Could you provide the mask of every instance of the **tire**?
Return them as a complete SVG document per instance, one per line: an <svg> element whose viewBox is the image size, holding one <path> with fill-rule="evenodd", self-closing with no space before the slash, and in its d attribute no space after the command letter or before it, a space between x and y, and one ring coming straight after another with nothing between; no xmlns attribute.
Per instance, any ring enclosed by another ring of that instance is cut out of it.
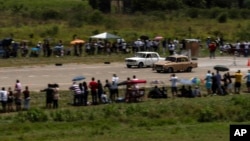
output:
<svg viewBox="0 0 250 141"><path fill-rule="evenodd" d="M138 64L138 68L142 68L144 64L141 62Z"/></svg>
<svg viewBox="0 0 250 141"><path fill-rule="evenodd" d="M157 69L157 73L160 73L162 71L158 70Z"/></svg>
<svg viewBox="0 0 250 141"><path fill-rule="evenodd" d="M192 67L188 67L187 70L187 72L192 72Z"/></svg>
<svg viewBox="0 0 250 141"><path fill-rule="evenodd" d="M173 68L171 67L167 69L168 74L169 73L173 73Z"/></svg>
<svg viewBox="0 0 250 141"><path fill-rule="evenodd" d="M127 68L131 68L131 65L127 65Z"/></svg>

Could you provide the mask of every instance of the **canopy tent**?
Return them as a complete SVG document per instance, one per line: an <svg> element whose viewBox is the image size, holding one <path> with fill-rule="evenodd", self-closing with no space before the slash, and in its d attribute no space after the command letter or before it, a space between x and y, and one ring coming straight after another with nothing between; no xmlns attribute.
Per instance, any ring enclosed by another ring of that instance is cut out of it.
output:
<svg viewBox="0 0 250 141"><path fill-rule="evenodd" d="M104 39L117 39L122 38L118 36L113 34L107 33L109 32L105 32L103 33L92 36L91 37L91 38Z"/></svg>

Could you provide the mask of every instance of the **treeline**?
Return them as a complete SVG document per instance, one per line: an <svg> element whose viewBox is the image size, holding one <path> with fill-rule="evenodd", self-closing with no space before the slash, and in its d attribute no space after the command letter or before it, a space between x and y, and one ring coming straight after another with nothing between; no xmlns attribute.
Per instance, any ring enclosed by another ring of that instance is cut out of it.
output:
<svg viewBox="0 0 250 141"><path fill-rule="evenodd" d="M177 10L185 8L191 8L208 9L216 7L220 8L224 8L249 9L250 7L250 0L116 0L117 6L121 6L122 12L125 13L146 12L162 10ZM88 0L92 8L97 9L103 12L108 13L112 11L111 0ZM124 4L118 4L120 3L118 2L122 3Z"/></svg>

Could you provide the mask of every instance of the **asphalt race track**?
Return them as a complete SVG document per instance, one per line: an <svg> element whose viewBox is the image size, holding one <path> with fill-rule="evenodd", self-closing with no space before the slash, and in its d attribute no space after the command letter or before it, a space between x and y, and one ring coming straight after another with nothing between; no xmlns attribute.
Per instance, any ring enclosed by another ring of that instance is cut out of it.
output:
<svg viewBox="0 0 250 141"><path fill-rule="evenodd" d="M154 80L158 80L162 81L166 83L166 85L170 85L169 79L171 74L165 73L157 73L150 68L144 68L140 69L136 68L126 68L125 63L112 62L109 64L94 64L90 65L82 64L64 64L61 66L52 65L42 66L30 66L18 67L0 68L0 87L10 87L14 88L14 86L16 79L19 79L23 87L27 85L31 91L38 91L46 87L48 83L58 83L61 90L67 90L72 83L72 79L76 76L82 75L87 78L83 81L89 82L93 76L97 80L99 79L104 84L105 80L107 79L111 80L111 78L114 73L117 74L120 79L120 81L125 80L129 77L132 78L133 75L135 75L140 79L145 79L149 82ZM197 60L193 60L198 62L198 68L194 69L191 73L181 72L183 73L175 73L180 78L184 78L189 79L196 76L200 78L203 78L208 70L214 71L213 66L218 65L224 65L229 67L232 75L235 72L240 69L244 75L250 67L246 64L248 64L248 58L244 57L236 57L234 60L234 57L217 57L216 59L204 58L198 58ZM148 83L143 86L150 86L150 83Z"/></svg>

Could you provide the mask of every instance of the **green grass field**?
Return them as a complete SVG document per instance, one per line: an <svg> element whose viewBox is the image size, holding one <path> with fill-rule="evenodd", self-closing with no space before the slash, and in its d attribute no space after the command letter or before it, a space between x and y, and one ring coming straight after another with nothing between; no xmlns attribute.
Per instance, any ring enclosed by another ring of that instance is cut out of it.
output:
<svg viewBox="0 0 250 141"><path fill-rule="evenodd" d="M198 141L202 140L207 141L225 141L229 140L229 128L230 124L249 124L250 115L249 110L250 104L249 100L250 96L249 94L218 96L213 96L197 98L189 98L149 99L145 98L143 102L135 103L121 103L105 104L93 106L79 106L75 107L69 104L72 102L72 97L69 91L60 91L59 109L45 109L45 98L44 93L40 93L32 92L31 99L31 108L29 111L5 113L0 113L0 131L1 139L7 141L16 141L20 140L31 141L35 140L40 141L46 140L53 141L75 141L82 140L93 141L97 140L112 141L120 140L132 141L139 140L148 141L152 140L163 141L167 140L174 141Z"/></svg>

